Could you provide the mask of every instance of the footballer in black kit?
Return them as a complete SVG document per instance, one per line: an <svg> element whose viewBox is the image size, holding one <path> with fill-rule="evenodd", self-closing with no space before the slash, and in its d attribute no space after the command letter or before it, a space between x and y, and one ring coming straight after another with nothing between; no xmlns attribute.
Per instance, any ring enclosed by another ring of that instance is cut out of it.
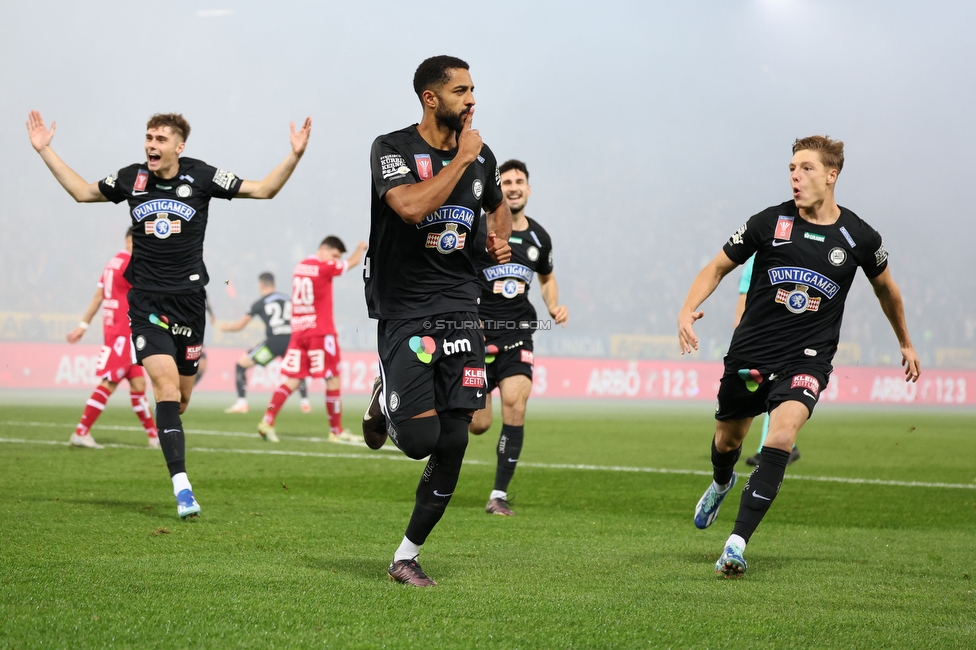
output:
<svg viewBox="0 0 976 650"><path fill-rule="evenodd" d="M291 297L276 290L274 275L269 272L262 272L258 278L258 286L261 297L253 303L249 310L235 322L221 324L220 329L225 332L233 332L240 331L255 317L259 318L265 325L265 339L251 348L239 358L235 367L235 385L237 393L237 401L230 407L225 409L224 413L249 413L249 406L246 399L247 369L256 365L264 367L276 358L282 357L286 352L292 331L291 324ZM306 413L312 411L307 396L307 385L304 378L299 385L302 401L302 411Z"/></svg>
<svg viewBox="0 0 976 650"><path fill-rule="evenodd" d="M511 259L503 264L497 264L484 252L484 246L479 246L480 278L482 285L480 312L486 339L487 397L485 407L474 414L469 429L470 434L482 434L491 427L493 417L490 391L499 388L503 423L496 448L497 465L494 485L485 508L489 515L514 516L509 503L508 490L523 448L526 404L531 393L534 362L533 331L539 327L536 312L528 297L534 279L538 277L542 297L553 319L564 326L568 318L568 308L558 304L558 287L553 270L552 244L549 235L536 221L524 214L531 191L528 169L522 161L511 159L500 165L502 193L512 214L513 228L509 243L512 250Z"/></svg>
<svg viewBox="0 0 976 650"><path fill-rule="evenodd" d="M141 364L147 356L163 354L174 358L180 375L193 376L200 357L206 323L206 286L209 278L203 259L203 250L210 200L214 198L232 199L239 192L241 179L229 172L215 168L192 158L180 157L177 175L163 180L149 170L146 163L132 164L98 182L98 189L105 198L115 203L127 201L134 228L132 260L125 273L126 279L133 285L129 295L133 345L137 361Z"/></svg>
<svg viewBox="0 0 976 650"><path fill-rule="evenodd" d="M488 247L499 262L507 261L510 215L502 199L495 157L471 125L474 112L473 86L466 62L442 55L422 62L414 76L414 88L425 110L421 123L376 138L371 149L371 229L365 268L365 295L370 318L376 318L380 372L363 425L364 437L371 448L379 448L388 435L407 456L416 459L431 456L416 492L416 504L403 540L388 570L391 579L418 586L433 585L416 561L421 546L442 515L456 486L467 442L467 428L472 412L482 407L485 399L484 340L479 326L478 303L481 291L475 259L475 243L481 227L478 217L482 209L491 214Z"/></svg>
<svg viewBox="0 0 976 650"><path fill-rule="evenodd" d="M155 114L147 123L145 138L146 162L130 165L98 182L88 183L62 161L50 146L54 133L54 123L49 131L38 111L31 111L27 124L30 142L60 184L77 202L127 201L133 225L133 253L125 274L132 287L129 293L129 311L134 353L139 364L144 366L153 384L159 440L172 480L178 515L182 518L197 516L201 511L186 473L184 436L181 417L189 402L202 353L207 305L205 287L209 279L202 255L211 198L271 198L282 188L306 149L312 121L307 118L298 133L291 124L291 150L284 160L262 181L248 181L194 159L181 157L191 127L179 113Z"/></svg>
<svg viewBox="0 0 976 650"><path fill-rule="evenodd" d="M378 344L391 437L397 442L397 424L430 409L440 412L453 409L474 410L484 405L484 340L478 325L478 300L482 294L474 261L482 207L492 210L501 202L495 158L486 144L475 162L469 165L443 205L416 224L406 224L382 198L392 188L433 178L452 162L458 150L441 151L426 143L414 125L376 139L371 154L374 185L365 292L370 317L378 320Z"/></svg>
<svg viewBox="0 0 976 650"><path fill-rule="evenodd" d="M486 348L486 367L489 392L493 390L501 379L517 374L532 377L533 355L533 331L539 327L536 311L529 298L529 289L536 274L547 275L552 273L552 244L548 233L533 219L527 216L528 230L514 230L509 239L512 255L511 260L504 264L491 264L492 260L484 254L481 259L488 264L480 269L482 291L479 314L483 322Z"/></svg>
<svg viewBox="0 0 976 650"><path fill-rule="evenodd" d="M743 316L733 335L720 384L715 414L716 430L711 449L713 480L695 507L695 527L708 528L717 516L722 502L737 478L734 468L753 417L767 411L770 415L769 431L757 466L745 485L735 525L714 570L725 577L740 577L747 569L742 552L778 493L798 431L811 415L828 382L839 339L846 297L859 267L867 276L898 340L907 381L916 381L921 369L906 326L901 295L888 267L888 255L880 234L851 211L836 204L834 186L843 165L843 143L820 135L795 141L789 170L794 199L758 213L733 234L717 257L698 274L677 317L682 354L698 347L692 324L704 314L697 309L732 269L756 255Z"/></svg>
<svg viewBox="0 0 976 650"><path fill-rule="evenodd" d="M247 354L259 365L267 365L273 358L282 356L287 348L291 333L290 317L291 307L290 297L282 293L276 291L256 301L251 307L248 315L259 318L264 322L266 339L253 347Z"/></svg>

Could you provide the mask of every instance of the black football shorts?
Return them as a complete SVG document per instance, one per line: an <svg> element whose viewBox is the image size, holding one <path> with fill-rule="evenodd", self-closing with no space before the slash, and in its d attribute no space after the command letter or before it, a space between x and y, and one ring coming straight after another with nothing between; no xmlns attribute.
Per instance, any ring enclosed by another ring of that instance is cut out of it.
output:
<svg viewBox="0 0 976 650"><path fill-rule="evenodd" d="M525 339L507 344L486 345L485 365L487 374L487 388L489 392L495 389L503 379L518 375L527 376L531 381L533 374L534 358L532 338L527 336Z"/></svg>
<svg viewBox="0 0 976 650"><path fill-rule="evenodd" d="M715 415L716 420L738 420L753 417L773 409L779 404L786 401L798 401L807 405L811 418L822 390L826 389L832 367L828 364L796 363L777 369L755 367L749 363L726 356L725 369L718 392Z"/></svg>
<svg viewBox="0 0 976 650"><path fill-rule="evenodd" d="M132 332L132 346L136 362L141 365L144 359L153 355L164 354L174 358L180 375L195 376L202 351L206 321L206 293L167 294L137 290L133 287L129 292L129 316Z"/></svg>
<svg viewBox="0 0 976 650"><path fill-rule="evenodd" d="M486 391L484 341L477 314L473 312L457 312L426 318L399 320L380 320L377 327L379 360L383 386L381 397L386 415L392 423L397 424L426 411L433 409L440 413L456 409L472 411L484 408Z"/></svg>
<svg viewBox="0 0 976 650"><path fill-rule="evenodd" d="M273 360L278 357L282 357L287 350L289 342L289 336L273 336L261 342L248 351L248 356L259 366L266 366Z"/></svg>

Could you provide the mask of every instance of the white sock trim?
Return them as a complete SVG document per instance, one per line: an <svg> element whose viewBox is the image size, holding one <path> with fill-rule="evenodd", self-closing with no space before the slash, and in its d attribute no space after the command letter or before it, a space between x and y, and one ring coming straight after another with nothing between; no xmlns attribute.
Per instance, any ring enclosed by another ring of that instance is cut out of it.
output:
<svg viewBox="0 0 976 650"><path fill-rule="evenodd" d="M394 556L394 562L398 561L416 559L422 547L411 542L405 535Z"/></svg>
<svg viewBox="0 0 976 650"><path fill-rule="evenodd" d="M498 498L507 501L507 492L498 490L492 490L490 496L490 500Z"/></svg>
<svg viewBox="0 0 976 650"><path fill-rule="evenodd" d="M738 549L740 553L745 551L746 545L746 541L740 536L735 534L731 534L726 543L726 546L734 546Z"/></svg>
<svg viewBox="0 0 976 650"><path fill-rule="evenodd" d="M176 497L183 489L192 490L191 485L185 472L184 472L173 475L172 479L174 494Z"/></svg>

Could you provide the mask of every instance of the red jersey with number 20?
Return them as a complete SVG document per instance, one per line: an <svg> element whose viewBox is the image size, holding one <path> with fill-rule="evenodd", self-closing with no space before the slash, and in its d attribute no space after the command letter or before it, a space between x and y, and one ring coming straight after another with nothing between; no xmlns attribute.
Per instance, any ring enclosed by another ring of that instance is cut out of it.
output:
<svg viewBox="0 0 976 650"><path fill-rule="evenodd" d="M131 258L131 254L123 249L109 261L104 270L97 286L102 289L102 315L105 345L112 345L119 335L129 338L131 334L128 312L129 308L127 296L132 284L123 276Z"/></svg>
<svg viewBox="0 0 976 650"><path fill-rule="evenodd" d="M349 266L345 260L334 260L322 261L316 255L311 255L298 264L294 269L292 292L292 318L291 322L293 338L308 336L321 336L335 334L333 314L333 294L332 279L344 273Z"/></svg>

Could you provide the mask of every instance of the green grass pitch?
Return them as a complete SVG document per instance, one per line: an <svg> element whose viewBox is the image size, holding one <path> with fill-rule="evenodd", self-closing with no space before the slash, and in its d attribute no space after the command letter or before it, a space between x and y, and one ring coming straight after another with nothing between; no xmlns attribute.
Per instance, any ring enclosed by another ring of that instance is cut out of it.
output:
<svg viewBox="0 0 976 650"><path fill-rule="evenodd" d="M712 568L734 521L740 490L736 487L714 526L702 532L692 526L693 507L709 480L710 409L530 404L525 447L513 486L515 518L490 517L483 510L492 484L498 423L484 437L472 437L457 492L419 559L439 586L424 590L391 583L384 572L403 533L423 464L406 460L398 452L324 442L325 410L302 416L293 403L279 419L280 445L270 445L251 433L260 413L224 415L216 402L194 404L186 416L189 475L203 510L199 520L179 521L162 454L147 449L125 395L118 394L92 432L106 450L70 449L65 443L84 403L0 405L0 647L214 647L561 648L577 647L972 648L976 643L976 417L972 412L820 410L799 437L803 458L789 469L781 493L745 552L750 570L740 581L716 578ZM357 428L361 402L347 399L347 425ZM746 451L754 451L758 430L746 440Z"/></svg>

